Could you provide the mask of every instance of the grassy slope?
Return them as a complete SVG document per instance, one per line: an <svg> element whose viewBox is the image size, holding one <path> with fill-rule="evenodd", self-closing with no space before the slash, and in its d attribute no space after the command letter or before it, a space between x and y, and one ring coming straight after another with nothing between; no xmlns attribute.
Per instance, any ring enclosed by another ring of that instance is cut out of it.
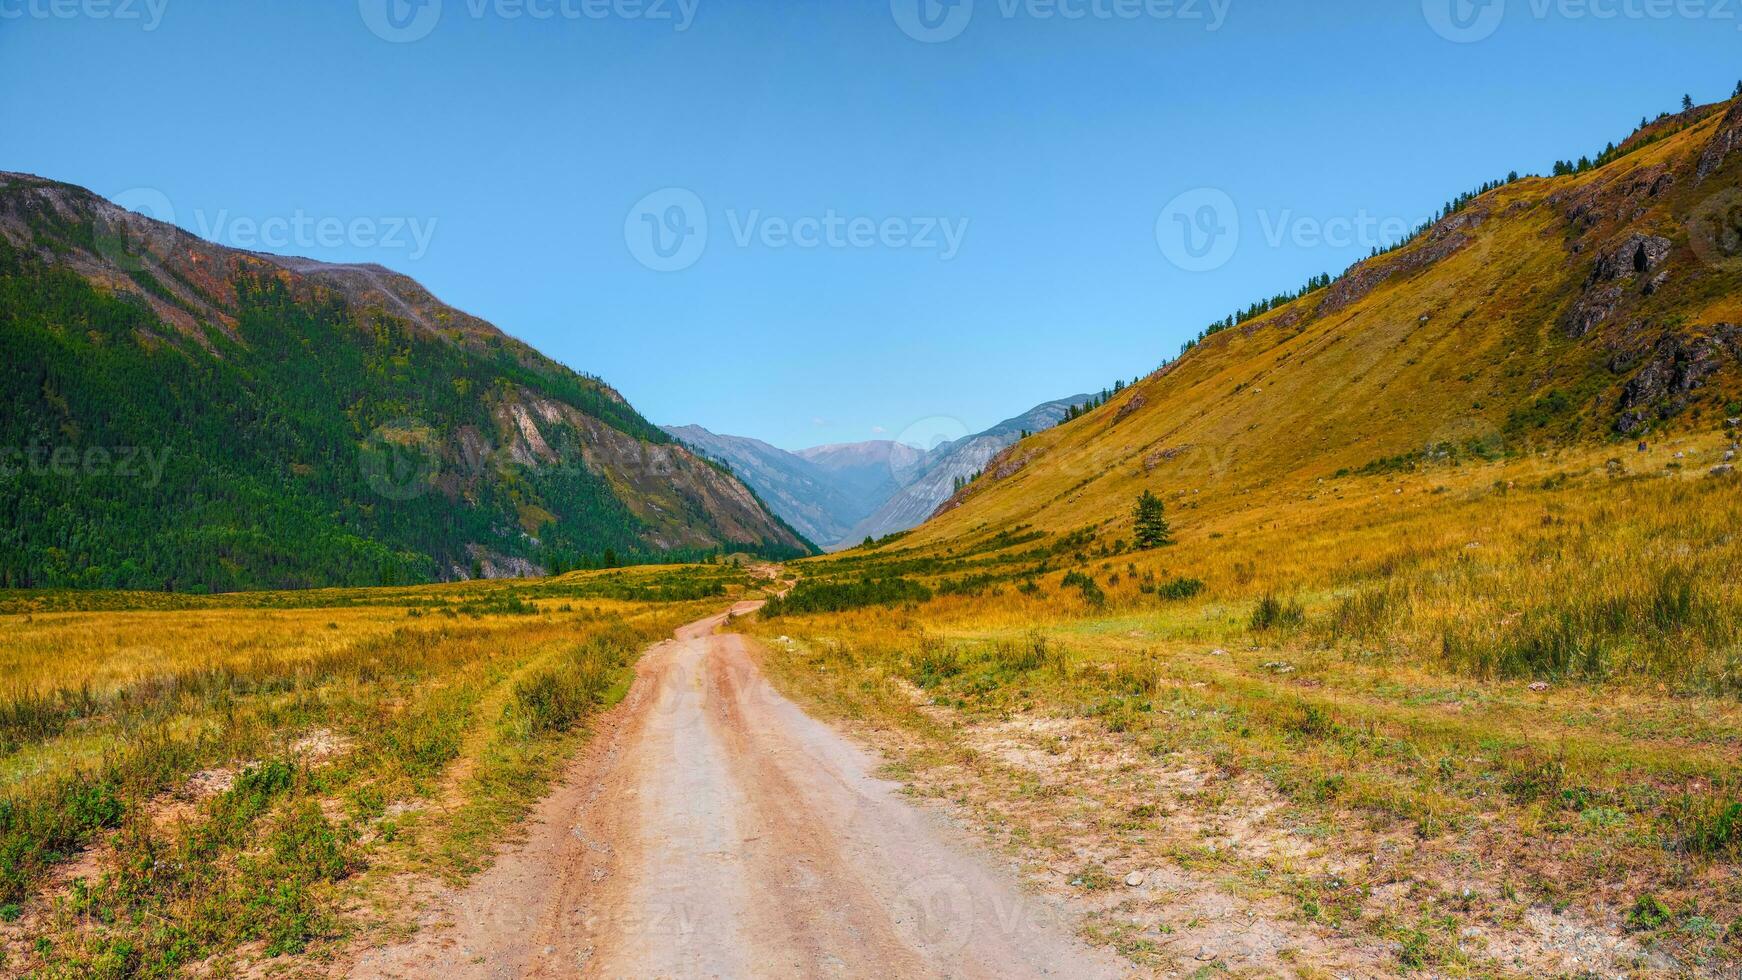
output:
<svg viewBox="0 0 1742 980"><path fill-rule="evenodd" d="M1620 388L1636 368L1609 370L1615 354L1742 318L1736 269L1699 261L1678 222L1735 183L1736 161L1701 186L1690 169L1720 122L1711 115L1594 173L1506 185L1470 206L1487 215L1469 246L1322 316L1319 293L1210 340L1095 413L1019 444L1020 471L977 483L950 512L882 546L806 562L788 613L761 624L772 674L816 711L863 727L917 792L947 801L1049 888L1089 904L1088 933L1163 974L1220 969L1302 977L1421 969L1461 976L1733 976L1742 961L1742 597L1742 497L1736 476L1709 476L1737 435L1723 426L1739 382L1733 360L1648 437L1648 452L1613 434ZM1581 340L1559 326L1604 244L1635 227L1673 239L1669 285ZM1155 551L1130 550L1132 502L1145 487L1165 496L1178 543ZM1572 229L1565 216L1588 198L1613 214L1619 199L1645 208L1637 219ZM1677 174L1671 189L1651 200L1611 196L1664 168ZM1173 890L1119 885L1132 868Z"/></svg>
<svg viewBox="0 0 1742 980"><path fill-rule="evenodd" d="M1438 444L1517 453L1559 438L1608 441L1625 375L1609 369L1615 353L1656 335L1627 336L1632 320L1671 330L1742 320L1742 270L1734 263L1707 265L1690 246L1685 222L1702 204L1737 185L1737 163L1702 184L1690 172L1724 114L1713 111L1699 124L1584 175L1552 179L1528 178L1480 197L1451 221L1486 214L1470 244L1422 271L1395 275L1348 308L1320 314L1324 290L1212 338L1093 414L1025 440L1010 457L1028 461L1015 475L972 488L963 505L921 527L902 546L942 546L1021 524L1057 532L1105 522L1129 534L1129 503L1142 488L1203 498L1204 522L1251 505L1244 494L1266 494ZM1665 235L1674 241L1670 284L1608 330L1569 340L1559 323L1603 246L1631 231ZM1709 423L1742 393L1742 378L1733 365L1702 393L1705 412L1683 416L1673 428ZM1624 201L1644 210L1636 220L1608 220L1582 231L1566 218L1573 204L1591 194L1613 215ZM1638 177L1672 169L1676 182L1657 198L1622 194ZM1399 263L1436 243L1429 234L1402 251L1364 263L1369 268ZM1550 389L1566 395L1567 408L1544 419L1536 404ZM1172 458L1144 460L1166 450L1184 450ZM1133 396L1143 405L1119 418Z"/></svg>

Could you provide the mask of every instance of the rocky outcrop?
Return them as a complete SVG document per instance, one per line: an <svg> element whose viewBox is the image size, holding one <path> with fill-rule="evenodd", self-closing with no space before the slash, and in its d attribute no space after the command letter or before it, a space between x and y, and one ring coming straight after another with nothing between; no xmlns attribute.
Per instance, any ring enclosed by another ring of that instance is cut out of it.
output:
<svg viewBox="0 0 1742 980"><path fill-rule="evenodd" d="M1624 283L1658 272L1647 281L1643 291L1646 296L1654 293L1667 282L1667 272L1658 271L1673 250L1673 244L1669 238L1635 233L1602 252L1595 261L1584 290L1562 318L1562 329L1568 337L1576 339L1585 336L1609 320L1626 298Z"/></svg>
<svg viewBox="0 0 1742 980"><path fill-rule="evenodd" d="M1602 254L1597 261L1591 277L1593 282L1611 282L1654 271L1666 260L1674 244L1670 240L1661 236L1650 236L1634 233L1620 244Z"/></svg>
<svg viewBox="0 0 1742 980"><path fill-rule="evenodd" d="M1620 412L1614 430L1623 435L1634 435L1648 427L1653 416L1663 419L1672 418L1687 407L1689 395L1705 385L1722 367L1727 353L1733 358L1742 357L1742 329L1730 324L1718 324L1703 334L1691 336L1666 335L1654 346L1649 359L1624 386L1618 406Z"/></svg>
<svg viewBox="0 0 1742 980"><path fill-rule="evenodd" d="M1742 100L1735 100L1720 122L1717 131L1704 149L1696 167L1696 178L1703 181L1723 165L1728 155L1742 145Z"/></svg>
<svg viewBox="0 0 1742 980"><path fill-rule="evenodd" d="M1586 335L1609 318L1623 299L1623 290L1616 285L1601 288L1588 290L1578 298L1563 320L1563 330L1568 337L1576 339Z"/></svg>
<svg viewBox="0 0 1742 980"><path fill-rule="evenodd" d="M1469 207L1440 221L1425 233L1422 240L1394 253L1370 259L1360 263L1331 285L1318 311L1320 315L1335 313L1351 305L1391 278L1411 274L1441 261L1466 247L1474 239L1471 233L1489 217L1486 208Z"/></svg>
<svg viewBox="0 0 1742 980"><path fill-rule="evenodd" d="M1117 424L1135 412L1141 409L1146 403L1146 397L1141 393L1136 393L1119 408L1114 417L1113 424Z"/></svg>

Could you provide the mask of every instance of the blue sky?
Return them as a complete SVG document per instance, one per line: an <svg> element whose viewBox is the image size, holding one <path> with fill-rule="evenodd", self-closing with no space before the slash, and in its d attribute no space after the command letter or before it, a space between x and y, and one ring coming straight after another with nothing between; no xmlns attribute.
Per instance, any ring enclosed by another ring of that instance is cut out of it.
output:
<svg viewBox="0 0 1742 980"><path fill-rule="evenodd" d="M388 0L0 0L0 165L169 206L182 227L234 244L341 261L375 261L417 277L442 298L615 385L652 420L760 437L785 447L893 436L914 426L982 428L1039 402L1147 372L1211 319L1324 271L1338 271L1388 234L1483 180L1595 151L1691 93L1700 102L1728 97L1742 73L1737 3L1630 0L1351 0L1339 3L1215 0L878 0L738 0ZM1179 236L1233 221L1236 247L1179 249Z"/></svg>

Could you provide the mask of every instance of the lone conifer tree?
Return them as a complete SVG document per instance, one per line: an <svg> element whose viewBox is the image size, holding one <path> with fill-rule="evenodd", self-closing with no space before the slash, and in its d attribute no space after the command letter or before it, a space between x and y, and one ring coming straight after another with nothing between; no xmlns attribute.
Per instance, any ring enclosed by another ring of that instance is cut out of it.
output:
<svg viewBox="0 0 1742 980"><path fill-rule="evenodd" d="M1690 95L1685 94L1682 103L1682 108L1684 112L1690 110L1694 107L1694 103Z"/></svg>
<svg viewBox="0 0 1742 980"><path fill-rule="evenodd" d="M1138 499L1135 509L1135 535L1138 546L1144 549L1156 548L1172 543L1171 529L1164 515L1164 503L1150 491L1145 490Z"/></svg>

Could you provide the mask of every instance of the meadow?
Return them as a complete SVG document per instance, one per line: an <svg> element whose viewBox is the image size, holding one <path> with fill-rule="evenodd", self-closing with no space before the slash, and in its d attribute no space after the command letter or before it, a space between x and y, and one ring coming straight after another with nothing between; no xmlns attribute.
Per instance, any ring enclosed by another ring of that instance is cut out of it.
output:
<svg viewBox="0 0 1742 980"><path fill-rule="evenodd" d="M1135 552L1118 518L1062 533L989 526L951 538L898 538L842 556L795 564L801 584L752 629L767 642L769 672L808 707L892 749L891 774L954 810L1025 867L1038 886L1090 903L1089 935L1166 974L1331 976L1352 962L1386 974L1420 970L1443 976L1737 976L1742 962L1742 486L1733 474L1710 474L1729 436L1691 435L1642 452L1603 445L1478 460L1431 460L1243 493L1167 496L1176 544ZM1245 926L1228 929L1230 901Z"/></svg>
<svg viewBox="0 0 1742 980"><path fill-rule="evenodd" d="M230 975L259 960L318 965L349 938L399 926L395 883L433 875L455 881L478 870L585 737L587 717L623 696L640 649L747 590L751 579L735 566L698 566L578 573L540 581L463 583L411 588L184 596L147 593L0 593L0 956L0 974L59 977Z"/></svg>

